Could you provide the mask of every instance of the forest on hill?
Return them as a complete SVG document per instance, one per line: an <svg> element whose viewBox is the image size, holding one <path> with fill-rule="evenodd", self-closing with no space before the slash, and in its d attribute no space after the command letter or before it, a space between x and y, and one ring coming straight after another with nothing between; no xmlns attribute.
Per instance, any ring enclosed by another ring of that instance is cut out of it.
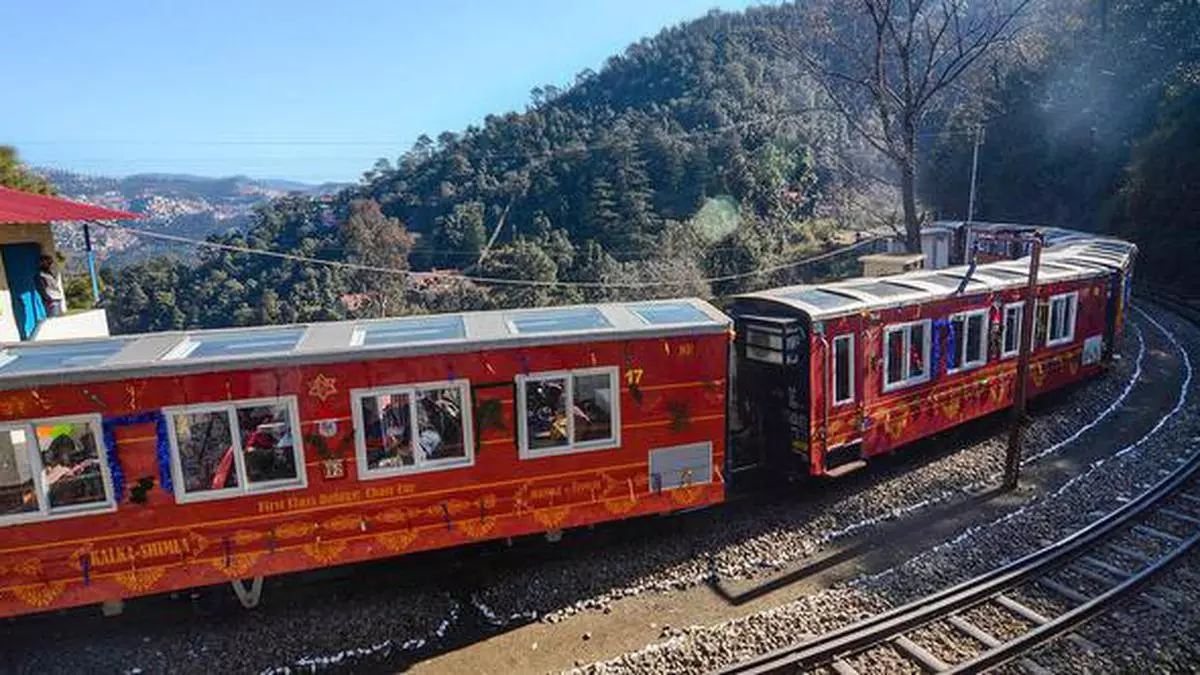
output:
<svg viewBox="0 0 1200 675"><path fill-rule="evenodd" d="M275 251L368 268L351 269L203 248L192 259L154 259L104 273L111 325L120 332L257 324L670 295L712 296L809 278L829 271L787 266L855 230L893 229L902 234L911 221L966 217L973 142L982 128L976 219L1040 223L1118 233L1140 243L1142 272L1168 283L1197 287L1197 271L1188 258L1195 249L1200 104L1200 13L1194 0L994 1L970 4L968 13L1008 7L1013 20L996 31L993 44L917 107L903 105L909 87L873 86L853 95L822 77L855 67L870 52L860 33L874 25L862 7L909 6L889 1L812 0L798 4L709 14L639 42L567 86L537 85L525 110L488 116L476 127L419 139L411 149L366 171L360 182L329 197L285 196L260 207L247 231L213 236L214 243ZM909 75L900 60L888 57L875 84ZM938 12L962 3L926 0L936 30ZM958 64L953 48L921 65ZM377 270L447 271L434 279ZM910 206L897 190L909 177L916 194ZM908 40L922 41L921 30L908 30Z"/></svg>

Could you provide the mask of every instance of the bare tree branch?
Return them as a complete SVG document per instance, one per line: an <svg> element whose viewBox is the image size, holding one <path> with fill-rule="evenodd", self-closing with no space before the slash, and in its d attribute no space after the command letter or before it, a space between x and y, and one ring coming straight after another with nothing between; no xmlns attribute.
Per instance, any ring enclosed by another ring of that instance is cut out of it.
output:
<svg viewBox="0 0 1200 675"><path fill-rule="evenodd" d="M809 0L797 6L805 25L803 46L797 43L799 36L788 36L792 54L820 85L821 90L854 131L896 166L900 173L907 246L919 251L921 215L914 200L918 127L927 116L984 57L1011 43L1024 26L1020 19L1033 0Z"/></svg>

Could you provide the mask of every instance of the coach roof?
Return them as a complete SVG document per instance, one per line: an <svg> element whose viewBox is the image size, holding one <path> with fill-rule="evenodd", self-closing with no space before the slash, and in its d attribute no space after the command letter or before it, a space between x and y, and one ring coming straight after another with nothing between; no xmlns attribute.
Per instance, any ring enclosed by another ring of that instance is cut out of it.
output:
<svg viewBox="0 0 1200 675"><path fill-rule="evenodd" d="M966 279L963 295L973 295L1024 286L1028 280L1029 257L1014 260L979 264L967 279L969 266L961 266L933 271L919 270L885 277L857 278L824 284L791 286L742 295L737 298L780 303L802 311L815 321L854 313L941 299L954 295ZM1039 284L1098 276L1126 266L1136 248L1127 242L1066 230L1055 229L1047 232L1047 244L1039 269Z"/></svg>
<svg viewBox="0 0 1200 675"><path fill-rule="evenodd" d="M256 367L289 363L324 362L397 357L511 347L724 332L730 323L726 316L702 299L681 299L431 315L293 325L161 333L66 341L19 343L0 347L0 389L79 379L100 379Z"/></svg>

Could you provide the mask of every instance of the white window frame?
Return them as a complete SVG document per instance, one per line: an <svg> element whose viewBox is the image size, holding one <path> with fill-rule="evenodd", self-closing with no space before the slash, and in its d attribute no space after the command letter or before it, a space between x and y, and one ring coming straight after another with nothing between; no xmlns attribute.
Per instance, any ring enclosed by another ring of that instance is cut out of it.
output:
<svg viewBox="0 0 1200 675"><path fill-rule="evenodd" d="M1046 345L1048 347L1053 347L1071 343L1074 340L1078 315L1078 290L1066 293L1053 295L1048 299ZM1053 311L1054 303L1066 301L1071 313L1069 325L1066 326L1067 332L1058 338L1052 338L1054 332Z"/></svg>
<svg viewBox="0 0 1200 675"><path fill-rule="evenodd" d="M931 335L932 320L928 319L914 321L889 325L884 330L883 338L884 368L882 374L883 392L887 393L927 382L931 379L931 365L929 361L932 340ZM887 380L887 375L890 369L890 352L888 348L889 338L891 334L904 331L903 350L905 358L904 369L905 379L889 384ZM909 373L911 362L908 357L911 353L911 327L922 324L924 338L923 361L925 366L923 374L917 377L912 377Z"/></svg>
<svg viewBox="0 0 1200 675"><path fill-rule="evenodd" d="M968 371L986 365L988 357L987 340L989 329L989 318L987 309L976 309L955 313L947 318L952 322L957 319L961 319L963 324L963 336L955 336L955 346L957 353L955 357L956 367L946 369L947 374L953 374ZM982 317L982 321L980 337L980 360L967 361L966 357L967 351L967 342L966 338L969 333L969 319L976 316Z"/></svg>
<svg viewBox="0 0 1200 675"><path fill-rule="evenodd" d="M162 409L168 430L171 454L171 467L175 497L178 503L190 503L284 491L303 489L307 488L307 478L301 421L296 396L281 396L169 407ZM175 421L175 416L225 411L229 419L232 443L234 447L234 464L238 480L238 486L191 493L186 491ZM236 412L238 408L280 405L286 406L290 420L293 451L297 474L296 479L282 479L251 484L246 473L244 450Z"/></svg>
<svg viewBox="0 0 1200 675"><path fill-rule="evenodd" d="M853 333L835 336L831 343L831 394L833 407L855 402L855 393L855 342ZM837 365L837 347L839 342L848 342L848 396L844 398L837 398L837 378L838 374Z"/></svg>
<svg viewBox="0 0 1200 675"><path fill-rule="evenodd" d="M34 419L0 423L0 432L19 430L26 434L26 452L38 506L37 511L16 514L0 515L0 527L11 525L114 512L117 508L106 450L103 440L101 415L89 414ZM36 434L36 426L87 423L92 424L92 432L99 462L105 497L105 501L83 504L74 504L56 508L51 506L44 481L44 468Z"/></svg>
<svg viewBox="0 0 1200 675"><path fill-rule="evenodd" d="M540 372L518 375L516 379L517 425L519 458L523 460L610 449L620 447L621 429L621 407L620 368L613 366ZM529 436L527 410L526 383L563 378L567 380L566 392L567 428L567 441L565 445L541 449L529 447ZM612 408L610 416L612 434L611 438L580 442L574 440L574 422L573 405L575 376L606 374L610 380L612 395Z"/></svg>
<svg viewBox="0 0 1200 675"><path fill-rule="evenodd" d="M1001 320L1001 359L1011 358L1017 356L1020 352L1023 327L1025 301L1019 301L1014 303L1010 303L1003 305ZM1005 346L1008 336L1008 314L1015 311L1016 319L1016 328L1015 345L1012 350L1006 350Z"/></svg>
<svg viewBox="0 0 1200 675"><path fill-rule="evenodd" d="M360 480L368 480L454 469L469 468L475 465L475 447L473 431L473 406L469 379L459 379L371 388L355 389L351 391L352 420L355 436L357 475ZM366 428L362 410L362 400L383 395L408 395L410 442L413 446L413 465L369 469L365 434ZM416 407L416 393L420 391L441 390L458 389L460 396L465 457L428 460L422 458L414 445L418 442L417 425L419 420Z"/></svg>

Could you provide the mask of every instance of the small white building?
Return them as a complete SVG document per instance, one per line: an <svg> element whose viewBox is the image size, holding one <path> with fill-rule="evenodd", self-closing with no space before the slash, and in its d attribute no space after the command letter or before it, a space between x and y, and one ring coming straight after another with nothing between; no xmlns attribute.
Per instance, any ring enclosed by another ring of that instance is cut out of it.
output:
<svg viewBox="0 0 1200 675"><path fill-rule="evenodd" d="M922 253L924 257L924 263L923 268L933 270L946 268L953 264L951 253L955 234L952 229L936 225L924 227L921 232ZM888 254L908 254L902 238L896 238L888 241L884 252Z"/></svg>
<svg viewBox="0 0 1200 675"><path fill-rule="evenodd" d="M108 336L109 332L105 310L68 311L62 316L48 318L45 305L36 288L42 255L57 256L50 222L58 221L127 220L140 218L134 214L0 187L0 349L4 343ZM92 277L93 289L97 289L94 262L89 244L88 267Z"/></svg>

